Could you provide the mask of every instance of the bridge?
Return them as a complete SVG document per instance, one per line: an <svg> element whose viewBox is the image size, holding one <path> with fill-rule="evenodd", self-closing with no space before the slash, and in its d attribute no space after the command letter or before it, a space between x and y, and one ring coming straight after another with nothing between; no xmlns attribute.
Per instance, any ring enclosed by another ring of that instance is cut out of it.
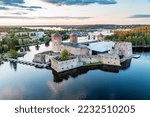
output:
<svg viewBox="0 0 150 117"><path fill-rule="evenodd" d="M26 61L16 59L8 58L4 58L4 60L17 63L24 64L37 67L40 68L48 68L50 65L50 63L44 63L46 64L42 63L38 63Z"/></svg>

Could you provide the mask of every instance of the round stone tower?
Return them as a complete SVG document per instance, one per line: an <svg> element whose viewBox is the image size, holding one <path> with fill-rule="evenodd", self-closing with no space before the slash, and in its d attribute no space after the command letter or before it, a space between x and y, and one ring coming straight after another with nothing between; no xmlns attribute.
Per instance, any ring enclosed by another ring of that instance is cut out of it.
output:
<svg viewBox="0 0 150 117"><path fill-rule="evenodd" d="M100 41L104 39L104 36L100 33L101 34L97 35L97 40L99 40Z"/></svg>
<svg viewBox="0 0 150 117"><path fill-rule="evenodd" d="M51 35L52 43L52 51L55 52L60 52L60 47L62 39L61 35L59 33L55 33Z"/></svg>
<svg viewBox="0 0 150 117"><path fill-rule="evenodd" d="M78 38L76 34L75 33L71 33L70 36L70 43L78 43Z"/></svg>

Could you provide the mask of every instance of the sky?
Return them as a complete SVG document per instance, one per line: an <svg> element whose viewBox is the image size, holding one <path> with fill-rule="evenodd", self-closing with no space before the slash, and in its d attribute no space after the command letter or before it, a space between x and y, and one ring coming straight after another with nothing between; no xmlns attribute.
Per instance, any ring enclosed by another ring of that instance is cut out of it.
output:
<svg viewBox="0 0 150 117"><path fill-rule="evenodd" d="M95 24L150 24L150 0L0 0L0 25L76 25Z"/></svg>

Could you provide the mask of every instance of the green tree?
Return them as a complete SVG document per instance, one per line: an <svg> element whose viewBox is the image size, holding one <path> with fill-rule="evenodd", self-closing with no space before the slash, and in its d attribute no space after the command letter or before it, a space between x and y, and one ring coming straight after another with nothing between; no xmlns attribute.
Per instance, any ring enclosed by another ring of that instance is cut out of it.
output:
<svg viewBox="0 0 150 117"><path fill-rule="evenodd" d="M69 57L69 52L65 49L61 52L60 57L62 61L63 59L63 61L68 59Z"/></svg>
<svg viewBox="0 0 150 117"><path fill-rule="evenodd" d="M0 44L0 53L4 52L3 51L3 48Z"/></svg>
<svg viewBox="0 0 150 117"><path fill-rule="evenodd" d="M15 58L19 57L19 54L16 50L10 49L10 51L8 51L8 56L11 58Z"/></svg>
<svg viewBox="0 0 150 117"><path fill-rule="evenodd" d="M47 36L44 37L44 42L49 42L50 40L51 39Z"/></svg>
<svg viewBox="0 0 150 117"><path fill-rule="evenodd" d="M3 45L2 48L3 48L3 52L7 52L9 50L7 45Z"/></svg>

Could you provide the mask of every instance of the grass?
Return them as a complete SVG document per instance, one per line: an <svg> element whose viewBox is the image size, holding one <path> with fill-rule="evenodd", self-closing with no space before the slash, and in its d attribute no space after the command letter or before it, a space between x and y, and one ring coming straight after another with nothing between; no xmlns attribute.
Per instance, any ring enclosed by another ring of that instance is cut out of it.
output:
<svg viewBox="0 0 150 117"><path fill-rule="evenodd" d="M83 66L90 66L97 65L101 65L103 63L101 62L94 62L92 63L88 63Z"/></svg>

